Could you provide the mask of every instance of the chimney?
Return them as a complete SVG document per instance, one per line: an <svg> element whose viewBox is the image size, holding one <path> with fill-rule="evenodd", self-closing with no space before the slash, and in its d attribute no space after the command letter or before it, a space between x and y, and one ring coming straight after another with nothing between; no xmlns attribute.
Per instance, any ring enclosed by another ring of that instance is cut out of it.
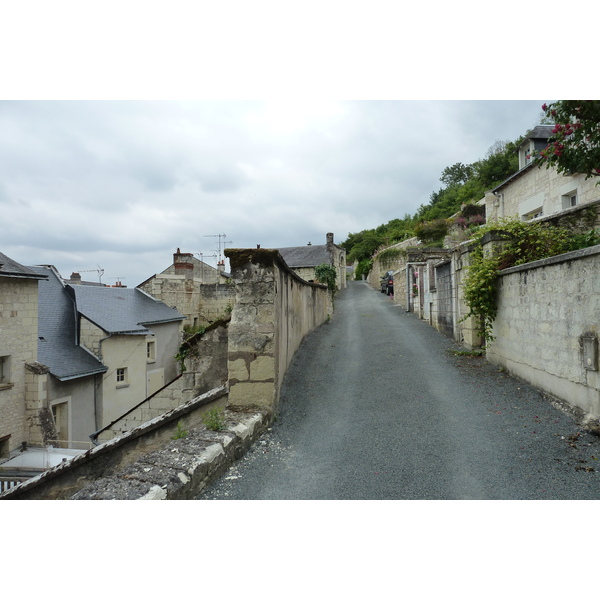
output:
<svg viewBox="0 0 600 600"><path fill-rule="evenodd" d="M69 283L72 284L80 284L81 282L81 276L80 274L76 272L72 272Z"/></svg>
<svg viewBox="0 0 600 600"><path fill-rule="evenodd" d="M326 242L328 247L331 246L333 246L334 242L334 234L332 233L327 233L326 238Z"/></svg>
<svg viewBox="0 0 600 600"><path fill-rule="evenodd" d="M193 257L193 253L182 253L178 247L177 252L173 254L173 262L176 275L184 275L186 279L193 279L194 266L192 261Z"/></svg>
<svg viewBox="0 0 600 600"><path fill-rule="evenodd" d="M224 272L225 270L225 262L226 261L222 260L217 263L217 268L219 272Z"/></svg>

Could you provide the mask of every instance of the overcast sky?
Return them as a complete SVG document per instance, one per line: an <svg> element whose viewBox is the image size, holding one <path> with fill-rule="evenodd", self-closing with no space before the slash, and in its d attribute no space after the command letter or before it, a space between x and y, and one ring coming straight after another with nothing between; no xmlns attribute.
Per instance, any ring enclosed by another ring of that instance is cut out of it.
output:
<svg viewBox="0 0 600 600"><path fill-rule="evenodd" d="M214 266L221 239L222 248L277 247L325 243L326 232L333 232L338 243L352 233L415 213L442 185L439 178L443 169L457 162L470 163L483 157L496 140L513 140L538 123L543 99L523 101L182 101L0 101L0 205L4 223L0 251L23 264L54 264L65 278L75 271L104 268L103 283L135 286L171 264L174 250L201 254ZM97 281L97 273L89 272L84 278Z"/></svg>

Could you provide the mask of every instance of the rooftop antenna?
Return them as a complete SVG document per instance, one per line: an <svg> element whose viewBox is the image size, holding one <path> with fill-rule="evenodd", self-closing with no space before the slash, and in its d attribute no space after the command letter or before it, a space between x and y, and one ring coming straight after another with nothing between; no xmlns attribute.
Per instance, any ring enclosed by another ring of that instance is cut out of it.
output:
<svg viewBox="0 0 600 600"><path fill-rule="evenodd" d="M225 241L221 242L221 238L226 238L226 234L217 234L215 235L206 235L203 237L217 237L218 239L218 258L219 264L221 261L222 252L221 248L223 244L224 247L224 244L230 244L234 242L230 241Z"/></svg>
<svg viewBox="0 0 600 600"><path fill-rule="evenodd" d="M94 272L98 273L99 281L100 284L101 282L101 278L104 273L104 269L102 268L98 265L98 268L96 269L82 270L77 271L78 273L87 272Z"/></svg>
<svg viewBox="0 0 600 600"><path fill-rule="evenodd" d="M196 254L200 256L201 266L201 281L204 282L204 264L205 264L203 259L205 256L214 258L215 256L216 258L216 254L208 255L203 254L202 252L197 252Z"/></svg>

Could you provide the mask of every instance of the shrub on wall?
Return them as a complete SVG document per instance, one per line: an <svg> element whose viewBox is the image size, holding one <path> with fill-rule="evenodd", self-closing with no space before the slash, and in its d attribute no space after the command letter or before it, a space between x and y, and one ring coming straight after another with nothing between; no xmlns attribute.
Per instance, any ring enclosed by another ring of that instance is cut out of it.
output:
<svg viewBox="0 0 600 600"><path fill-rule="evenodd" d="M470 317L480 317L482 325L481 333L487 342L493 341L492 328L497 312L497 286L500 270L546 258L598 243L598 233L585 236L575 235L567 229L543 223L533 223L510 219L503 219L482 227L475 233L473 240L478 243L469 255L470 263L464 283L464 298L469 310L462 321ZM483 236L490 231L500 231L507 241L498 252L485 256L481 244Z"/></svg>
<svg viewBox="0 0 600 600"><path fill-rule="evenodd" d="M415 227L415 234L422 243L426 245L443 245L443 241L448 231L449 224L446 219L435 219L435 220L418 223Z"/></svg>
<svg viewBox="0 0 600 600"><path fill-rule="evenodd" d="M320 283L326 284L329 290L334 292L336 289L336 275L337 275L335 267L324 263L316 267L315 268L315 275L317 279Z"/></svg>

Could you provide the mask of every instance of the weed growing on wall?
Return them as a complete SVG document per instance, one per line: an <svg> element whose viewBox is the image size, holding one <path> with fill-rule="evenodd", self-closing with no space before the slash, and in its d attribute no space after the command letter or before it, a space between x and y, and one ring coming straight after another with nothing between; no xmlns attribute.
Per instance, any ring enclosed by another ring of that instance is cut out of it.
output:
<svg viewBox="0 0 600 600"><path fill-rule="evenodd" d="M539 222L533 223L512 219L503 219L478 229L473 239L477 243L470 255L470 263L464 283L464 295L469 311L461 321L471 317L480 317L482 325L480 332L488 343L493 341L492 326L497 314L497 286L500 270L557 255L597 243L598 236L596 232L583 235L575 235L566 229ZM497 252L485 256L480 242L484 235L491 231L502 232L507 241Z"/></svg>
<svg viewBox="0 0 600 600"><path fill-rule="evenodd" d="M186 438L189 432L183 428L180 421L179 421L177 425L177 428L173 437L172 438L173 440L182 439Z"/></svg>
<svg viewBox="0 0 600 600"><path fill-rule="evenodd" d="M225 429L226 425L223 415L223 409L219 408L214 408L209 410L202 416L202 420L207 429L214 431L220 431Z"/></svg>

